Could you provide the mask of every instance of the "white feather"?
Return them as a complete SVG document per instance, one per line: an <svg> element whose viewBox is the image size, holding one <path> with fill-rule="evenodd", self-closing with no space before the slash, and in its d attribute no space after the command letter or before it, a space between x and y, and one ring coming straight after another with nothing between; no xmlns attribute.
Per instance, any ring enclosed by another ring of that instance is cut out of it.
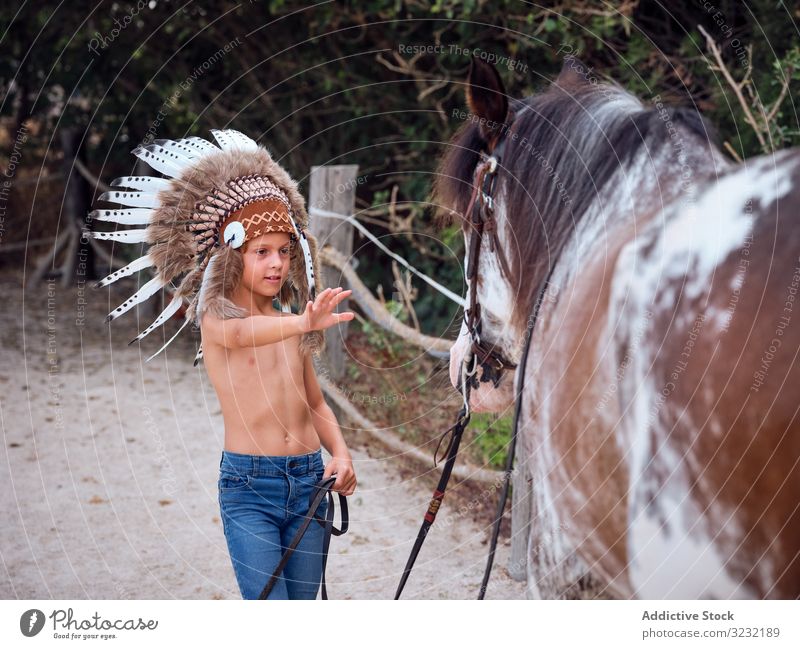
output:
<svg viewBox="0 0 800 649"><path fill-rule="evenodd" d="M173 178L179 177L182 173L186 165L186 158L179 160L172 154L166 154L160 151L161 148L156 145L150 145L146 148L140 146L133 150L134 155L145 162L151 167L157 171Z"/></svg>
<svg viewBox="0 0 800 649"><path fill-rule="evenodd" d="M146 300L158 291L164 284L161 277L157 276L145 284L135 293L129 298L110 313L105 320L113 320L119 317L138 304Z"/></svg>
<svg viewBox="0 0 800 649"><path fill-rule="evenodd" d="M203 357L203 354L202 343L198 346L198 350L197 353L193 362L193 366L196 366Z"/></svg>
<svg viewBox="0 0 800 649"><path fill-rule="evenodd" d="M209 260L203 275L200 287L197 294L197 307L195 311L196 319L198 325L205 308L205 297L209 280L208 278L212 275L212 268L218 258L218 254L213 254Z"/></svg>
<svg viewBox="0 0 800 649"><path fill-rule="evenodd" d="M180 141L188 146L196 149L199 154L204 155L220 151L220 149L212 143L200 137L193 136Z"/></svg>
<svg viewBox="0 0 800 649"><path fill-rule="evenodd" d="M190 153L186 153L182 148L176 147L166 147L156 143L152 143L145 146L145 150L151 153L161 155L176 166L182 169L192 166L195 161L195 156Z"/></svg>
<svg viewBox="0 0 800 649"><path fill-rule="evenodd" d="M135 338L130 343L141 340L159 326L163 324L178 311L184 299L179 295L175 295L169 304L155 320Z"/></svg>
<svg viewBox="0 0 800 649"><path fill-rule="evenodd" d="M306 271L308 287L310 299L314 299L316 294L315 287L315 283L313 263L310 247L307 240L304 232L301 232L299 239L301 247L302 248L306 264Z"/></svg>
<svg viewBox="0 0 800 649"><path fill-rule="evenodd" d="M160 146L166 151L173 153L181 158L188 158L196 161L200 157L202 157L202 153L192 146L187 144L182 140L173 141L175 140L158 139L154 141L154 144Z"/></svg>
<svg viewBox="0 0 800 649"><path fill-rule="evenodd" d="M120 269L113 272L98 282L96 286L101 287L106 286L118 280L131 275L134 273L146 268L153 266L153 259L148 255L144 255Z"/></svg>
<svg viewBox="0 0 800 649"><path fill-rule="evenodd" d="M124 230L113 232L106 232L90 231L88 234L94 238L100 240L109 240L124 243L138 243L147 242L148 233L147 229L133 229L129 230Z"/></svg>
<svg viewBox="0 0 800 649"><path fill-rule="evenodd" d="M253 140L240 132L233 129L221 130L212 129L211 133L221 148L226 151L232 150L253 151L258 149L257 143Z"/></svg>
<svg viewBox="0 0 800 649"><path fill-rule="evenodd" d="M166 349L167 346L175 340L180 333L186 326L190 322L186 318L183 323L169 340L157 351L149 357L147 358L145 362L149 362L151 360L156 356Z"/></svg>
<svg viewBox="0 0 800 649"><path fill-rule="evenodd" d="M123 187L143 191L148 191L155 193L169 189L171 185L171 181L153 176L127 176L115 179L111 183L111 187Z"/></svg>
<svg viewBox="0 0 800 649"><path fill-rule="evenodd" d="M294 219L290 213L289 217L296 235L300 243L304 256L308 289L308 295L311 300L315 299L316 293L316 287L314 277L314 272L313 261L309 244L304 232L299 229Z"/></svg>
<svg viewBox="0 0 800 649"><path fill-rule="evenodd" d="M121 192L116 191L102 193L98 200L124 205L132 207L151 208L157 208L160 204L156 194L140 192Z"/></svg>
<svg viewBox="0 0 800 649"><path fill-rule="evenodd" d="M145 225L150 223L154 211L151 209L145 209L112 210L94 210L89 215L90 219L106 222L113 222L128 225Z"/></svg>

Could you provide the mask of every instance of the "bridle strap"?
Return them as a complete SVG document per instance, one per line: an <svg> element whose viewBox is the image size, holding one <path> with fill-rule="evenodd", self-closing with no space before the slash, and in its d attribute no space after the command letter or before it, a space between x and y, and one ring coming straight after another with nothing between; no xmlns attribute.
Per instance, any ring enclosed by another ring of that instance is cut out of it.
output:
<svg viewBox="0 0 800 649"><path fill-rule="evenodd" d="M538 294L525 334L524 350L518 368L521 373L517 385L512 433L508 448L503 483L496 509L490 546L483 578L477 600L484 599L491 574L503 515L507 501L514 462L525 383L525 371L529 354L533 332L538 321L542 303L555 268L555 259ZM401 578L394 599L399 599L418 555L438 512L444 497L464 431L469 423L470 416L466 406L461 407L456 422L441 435L434 454L434 465L436 467L438 452L444 439L450 435L446 453L446 461L438 484L434 492ZM470 391L469 382L464 382L465 404L468 404Z"/></svg>
<svg viewBox="0 0 800 649"><path fill-rule="evenodd" d="M277 582L281 574L306 532L311 522L316 520L324 529L322 556L321 597L324 601L328 599L327 594L325 574L331 535L339 536L347 532L349 525L349 516L346 498L338 492L341 510L341 527L338 529L333 526L335 511L332 488L337 478L334 474L316 484L311 496L309 509L302 523L261 593L258 599L267 599ZM328 502L328 508L324 519L318 516L317 512L322 502L327 496Z"/></svg>
<svg viewBox="0 0 800 649"><path fill-rule="evenodd" d="M452 435L448 444L445 464L437 486L434 491L405 567L394 597L395 601L399 599L430 528L433 524L444 497L456 458L463 433L469 422L470 417L465 407L462 406L455 424L442 435L439 442L452 431Z"/></svg>
<svg viewBox="0 0 800 649"><path fill-rule="evenodd" d="M499 245L497 230L497 223L494 217L494 205L493 192L499 160L493 156L485 157L482 153L483 159L476 169L473 181L473 188L470 200L466 209L473 230L470 234L470 262L467 272L467 279L472 280L477 275L477 260L484 230L490 235L490 251L498 256L502 272L510 281L511 277L511 270L502 249ZM477 243L476 247L473 241Z"/></svg>
<svg viewBox="0 0 800 649"><path fill-rule="evenodd" d="M470 303L465 315L465 321L471 340L471 349L484 370L484 380L491 380L498 385L502 371L515 369L516 365L505 358L493 345L489 346L481 338L481 318L480 305L477 300L478 288L478 279L477 274L484 232L489 236L490 251L497 256L501 272L508 281L512 281L512 273L503 250L499 245L497 223L495 216L494 192L498 173L507 142L505 134L514 122L514 116L503 126L504 132L490 155L485 152L480 153L480 160L473 175L473 184L471 196L466 210L465 219L471 228L469 240L469 262L466 275L470 288ZM471 383L477 381L477 377L471 377Z"/></svg>
<svg viewBox="0 0 800 649"><path fill-rule="evenodd" d="M508 448L502 489L497 505L488 557L478 599L484 599L493 566L502 518L507 501L514 462L524 393L525 373L533 332L537 323L541 307L557 262L557 257L552 263L538 293L526 330L523 351L519 366L509 363L492 349L487 349L480 339L480 305L477 301L477 273L480 245L484 228L488 230L492 237L490 249L499 257L502 270L510 278L510 273L501 249L497 245L496 222L493 217L493 200L491 194L494 188L494 177L505 143L504 138L495 149L495 158L483 158L475 173L473 189L466 213L474 229L470 237L470 257L466 275L471 287L470 306L465 316L472 341L462 366L462 374L475 358L482 365L493 362L497 369L518 369L521 373L518 379L515 397L515 408L512 433ZM399 599L421 547L440 507L450 478L463 433L469 421L469 399L472 382L472 376L462 378L462 388L464 404L459 412L456 423L441 435L434 454L434 467L443 440L450 434L445 465L411 552L394 598ZM487 173L492 176L487 181Z"/></svg>
<svg viewBox="0 0 800 649"><path fill-rule="evenodd" d="M519 374L515 399L515 408L511 438L509 442L504 473L503 486L497 503L489 551L486 565L478 597L479 601L484 599L491 574L503 516L507 500L514 463L524 391L526 369L533 332L537 323L542 304L558 259L554 259L541 286L526 328L523 352L518 368ZM511 276L505 264L505 256L499 255L500 262L509 279ZM499 152L495 152L498 156L502 154L502 150L505 145L505 139L498 144Z"/></svg>
<svg viewBox="0 0 800 649"><path fill-rule="evenodd" d="M554 260L540 289L525 334L525 339L523 353L519 365L519 377L516 391L512 433L508 448L504 473L503 486L499 497L494 520L489 552L483 578L478 597L479 601L484 599L492 570L502 519L507 501L514 462L524 390L526 368L533 331L537 323L541 307L552 277L557 260Z"/></svg>

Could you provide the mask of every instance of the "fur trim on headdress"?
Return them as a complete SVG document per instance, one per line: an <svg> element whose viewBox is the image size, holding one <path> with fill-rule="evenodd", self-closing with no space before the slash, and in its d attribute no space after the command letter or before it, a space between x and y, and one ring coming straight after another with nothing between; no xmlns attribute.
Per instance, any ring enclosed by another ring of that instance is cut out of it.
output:
<svg viewBox="0 0 800 649"><path fill-rule="evenodd" d="M203 315L207 312L220 319L238 318L245 317L248 311L234 304L229 298L233 293L241 280L243 272L243 261L241 252L229 246L223 246L219 251L212 255L205 270L197 296L194 320L199 325Z"/></svg>
<svg viewBox="0 0 800 649"><path fill-rule="evenodd" d="M286 311L294 301L300 314L322 288L318 268L316 239L307 232L308 220L304 200L294 180L270 155L267 150L237 131L211 131L221 148L197 137L174 141L160 140L146 147L138 147L133 153L170 178L126 177L115 180L112 186L133 189L107 192L99 198L136 209L96 210L90 215L96 220L148 226L142 229L89 233L96 238L129 243L152 243L146 255L102 280L98 285L103 286L150 266L155 268L157 275L109 315L112 320L154 294L169 283L179 283L175 296L163 313L134 340L139 340L169 319L187 299L186 319L198 322L207 311L220 318L242 317L247 313L229 299L242 277L241 239L226 246L220 226L233 220L255 202L275 197L289 206L289 214L276 215L273 223L275 231L289 231L295 241L287 280L279 293L280 306ZM303 335L300 349L316 353L324 349L324 335L316 331Z"/></svg>

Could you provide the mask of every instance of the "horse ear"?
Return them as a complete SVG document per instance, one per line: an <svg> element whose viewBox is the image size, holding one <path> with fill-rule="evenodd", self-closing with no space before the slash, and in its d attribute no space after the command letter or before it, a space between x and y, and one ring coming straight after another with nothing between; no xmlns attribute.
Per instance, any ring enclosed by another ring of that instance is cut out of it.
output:
<svg viewBox="0 0 800 649"><path fill-rule="evenodd" d="M582 85L587 83L592 69L587 66L577 58L570 54L565 57L562 66L562 68L555 82L558 85L563 88L571 87Z"/></svg>
<svg viewBox="0 0 800 649"><path fill-rule="evenodd" d="M505 123L508 112L508 99L501 79L494 66L473 56L470 65L466 95L467 103L471 113L481 120L480 125L481 135L488 142L496 131Z"/></svg>

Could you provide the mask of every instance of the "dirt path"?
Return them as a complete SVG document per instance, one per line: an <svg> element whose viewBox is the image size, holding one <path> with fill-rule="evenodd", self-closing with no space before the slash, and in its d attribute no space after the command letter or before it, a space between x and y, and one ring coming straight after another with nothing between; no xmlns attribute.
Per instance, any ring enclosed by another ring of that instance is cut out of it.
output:
<svg viewBox="0 0 800 649"><path fill-rule="evenodd" d="M135 335L135 317L125 317L108 329L101 323L107 304L80 305L81 294L53 283L22 294L18 276L0 281L4 302L0 324L0 426L4 435L0 479L4 489L0 543L0 598L116 599L131 598L223 599L239 597L220 522L216 486L222 440L222 421L216 398L202 367L192 368L189 336L148 365L143 360L161 344L149 338L141 348L124 344ZM328 572L329 592L334 599L391 599L430 494L430 479L410 478L393 460L380 457L375 447L353 447L360 488L350 500L351 531L333 540ZM445 502L406 589L405 598L474 598L483 571L488 531ZM524 584L512 581L505 570L509 547L501 543L488 598L524 598ZM87 288L83 298L98 300Z"/></svg>

